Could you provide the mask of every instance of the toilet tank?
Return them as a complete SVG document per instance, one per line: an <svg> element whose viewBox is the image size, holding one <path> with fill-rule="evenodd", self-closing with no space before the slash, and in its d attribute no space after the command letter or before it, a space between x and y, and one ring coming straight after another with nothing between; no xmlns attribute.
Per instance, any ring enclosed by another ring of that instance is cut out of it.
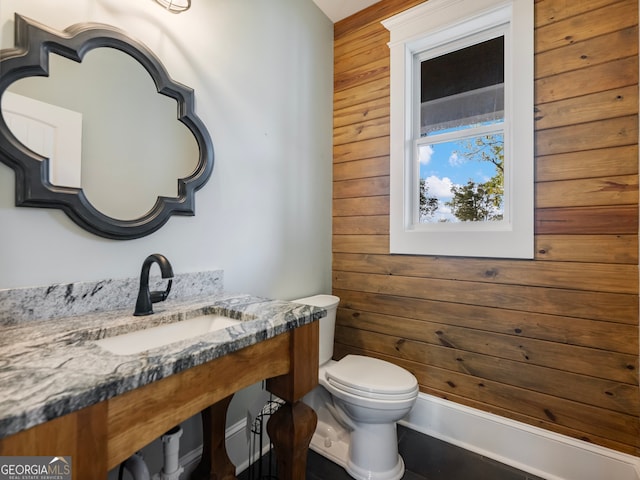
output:
<svg viewBox="0 0 640 480"><path fill-rule="evenodd" d="M340 300L337 296L321 294L291 301L294 303L304 304L323 308L327 310L327 315L319 320L319 364L322 365L331 359L333 355L334 335L337 308Z"/></svg>

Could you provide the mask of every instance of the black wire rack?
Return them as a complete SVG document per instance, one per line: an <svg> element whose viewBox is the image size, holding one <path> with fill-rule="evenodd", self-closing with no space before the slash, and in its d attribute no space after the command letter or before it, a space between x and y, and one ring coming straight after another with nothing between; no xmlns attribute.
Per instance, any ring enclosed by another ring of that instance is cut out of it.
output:
<svg viewBox="0 0 640 480"><path fill-rule="evenodd" d="M263 446L267 437L266 426L269 419L278 409L284 402L271 394L269 399L253 422L251 428L251 436L249 448L249 480L277 480L277 465L273 450L273 445L269 439L268 452L263 452Z"/></svg>

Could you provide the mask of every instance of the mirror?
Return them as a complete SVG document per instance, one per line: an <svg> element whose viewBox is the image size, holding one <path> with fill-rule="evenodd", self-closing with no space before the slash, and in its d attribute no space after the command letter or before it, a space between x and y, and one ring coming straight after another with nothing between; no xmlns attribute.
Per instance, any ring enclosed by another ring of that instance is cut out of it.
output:
<svg viewBox="0 0 640 480"><path fill-rule="evenodd" d="M3 96L1 107L9 128L19 141L38 154L49 157L49 181L55 186L81 187L89 202L98 210L111 217L124 220L137 218L151 210L158 196L177 197L177 178L187 177L197 166L198 146L193 136L186 126L176 120L176 102L171 98L157 94L153 80L140 64L127 54L112 48L96 48L86 53L81 64L56 54L49 54L49 76L23 78L13 83L6 91L23 96ZM80 154L77 162L70 163L72 152L59 154L37 134L46 131L47 125L55 125L56 133L67 128L64 121L51 116L45 118L46 109L51 110L59 108L77 114L81 123L81 132L63 140L65 144L75 143ZM60 178L56 171L67 168L76 169L74 176ZM39 129L31 121L31 111L37 119L47 118L47 124ZM34 100L34 110L19 109L18 98L22 102ZM40 106L43 111L35 110L39 102L45 102ZM5 100L13 100L8 107Z"/></svg>
<svg viewBox="0 0 640 480"><path fill-rule="evenodd" d="M105 238L122 239L138 238L156 231L173 215L194 215L194 193L207 182L213 167L213 148L208 132L193 110L193 90L173 81L152 52L114 27L98 24L78 24L58 32L16 13L15 48L0 51L2 115L0 119L0 160L14 169L16 176L16 206L60 208L82 227ZM61 106L72 112L81 111L82 136L79 167L67 158L57 158L35 145L25 144L20 132L12 123L6 105L10 96L26 96L36 101ZM60 176L56 173L60 168L72 170Z"/></svg>

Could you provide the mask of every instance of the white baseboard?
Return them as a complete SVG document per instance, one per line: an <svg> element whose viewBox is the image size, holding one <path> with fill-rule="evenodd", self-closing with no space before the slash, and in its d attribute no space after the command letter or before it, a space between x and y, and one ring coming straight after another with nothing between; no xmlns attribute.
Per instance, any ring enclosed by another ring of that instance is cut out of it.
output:
<svg viewBox="0 0 640 480"><path fill-rule="evenodd" d="M420 393L413 410L399 423L404 426L548 480L640 480L640 458L585 442L429 395ZM225 432L228 456L236 466L237 474L249 467L249 441L247 437L247 421L243 419L230 427ZM184 478L193 470L199 461L202 450L200 446L181 457L180 462L185 469ZM268 452L268 443L262 447L262 453Z"/></svg>
<svg viewBox="0 0 640 480"><path fill-rule="evenodd" d="M640 458L595 445L499 416L468 407L430 395L420 393L415 406L408 416L400 422L404 426L466 449L548 480L600 480L604 479L629 480L640 480Z"/></svg>

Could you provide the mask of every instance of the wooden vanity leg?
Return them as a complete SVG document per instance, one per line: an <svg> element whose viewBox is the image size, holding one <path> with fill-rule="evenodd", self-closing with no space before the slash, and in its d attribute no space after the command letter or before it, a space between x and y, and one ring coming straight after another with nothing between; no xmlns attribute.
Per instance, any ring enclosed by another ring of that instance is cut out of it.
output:
<svg viewBox="0 0 640 480"><path fill-rule="evenodd" d="M203 451L201 461L191 475L189 480L229 480L236 479L235 472L235 467L227 455L225 440L226 419L227 409L234 395L230 395L202 411L203 443Z"/></svg>
<svg viewBox="0 0 640 480"><path fill-rule="evenodd" d="M292 404L288 402L281 406L270 418L267 424L267 431L274 446L278 468L278 480L303 480L306 476L306 467L308 447L316 427L317 421L317 416L314 410L301 401Z"/></svg>
<svg viewBox="0 0 640 480"><path fill-rule="evenodd" d="M290 331L290 369L287 374L272 378L267 380L267 390L286 402L270 418L267 424L267 431L274 446L277 461L279 480L301 480L305 478L308 447L316 427L317 417L315 411L301 401L304 395L312 390L318 383L319 345L319 325L316 321Z"/></svg>

